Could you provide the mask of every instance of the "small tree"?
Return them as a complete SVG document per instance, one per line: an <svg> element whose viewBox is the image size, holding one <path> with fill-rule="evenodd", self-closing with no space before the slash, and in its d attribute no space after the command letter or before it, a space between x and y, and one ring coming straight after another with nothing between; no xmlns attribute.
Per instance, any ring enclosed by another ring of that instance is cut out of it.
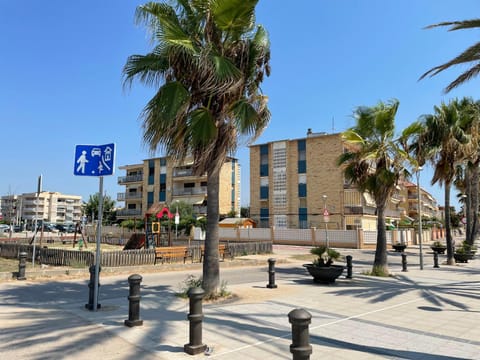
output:
<svg viewBox="0 0 480 360"><path fill-rule="evenodd" d="M115 219L114 209L115 207L115 201L111 199L111 197L105 194L103 197L103 210L102 214L103 220L103 224L108 224L112 223ZM99 199L99 194L95 193L94 195L90 195L88 202L84 202L82 206L82 210L84 215L92 217L92 220L98 217Z"/></svg>

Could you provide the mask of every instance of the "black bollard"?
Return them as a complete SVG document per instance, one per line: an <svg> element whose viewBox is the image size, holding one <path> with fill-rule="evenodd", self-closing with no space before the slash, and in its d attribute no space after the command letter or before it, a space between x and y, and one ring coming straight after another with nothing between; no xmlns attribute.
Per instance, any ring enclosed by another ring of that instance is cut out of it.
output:
<svg viewBox="0 0 480 360"><path fill-rule="evenodd" d="M125 320L124 323L127 327L139 326L143 325L143 320L140 320L140 284L142 280L142 275L135 274L128 277L129 286L130 286L128 299L129 301L129 316L128 320Z"/></svg>
<svg viewBox="0 0 480 360"><path fill-rule="evenodd" d="M293 355L293 360L309 360L312 352L312 347L309 343L309 325L311 322L311 314L307 311L303 309L293 309L288 315L289 321L292 325L292 343L290 346L290 351Z"/></svg>
<svg viewBox="0 0 480 360"><path fill-rule="evenodd" d="M188 320L190 321L189 334L189 343L184 345L184 352L191 355L195 355L204 352L208 346L206 344L202 344L202 323L203 319L202 300L205 293L203 289L198 287L188 289L188 294L190 301L190 312L188 316Z"/></svg>
<svg viewBox="0 0 480 360"><path fill-rule="evenodd" d="M353 271L352 272L353 267L352 262L352 257L351 255L347 255L346 257L347 269L347 273L346 278L348 279L352 279L353 275L352 277Z"/></svg>
<svg viewBox="0 0 480 360"><path fill-rule="evenodd" d="M20 252L19 257L19 268L17 276L17 280L26 280L25 274L26 264L27 253L25 252Z"/></svg>
<svg viewBox="0 0 480 360"><path fill-rule="evenodd" d="M434 251L434 266L432 267L437 268L439 268L438 259L438 252L436 251Z"/></svg>
<svg viewBox="0 0 480 360"><path fill-rule="evenodd" d="M268 260L269 270L268 268L269 278L269 282L266 287L269 288L277 288L277 286L275 283L275 265L276 259L272 258L269 258Z"/></svg>
<svg viewBox="0 0 480 360"><path fill-rule="evenodd" d="M402 258L402 270L403 272L407 272L407 255L404 253L401 254Z"/></svg>
<svg viewBox="0 0 480 360"><path fill-rule="evenodd" d="M90 281L88 285L89 289L89 300L88 304L85 304L85 308L90 309L88 310L93 310L94 306L94 297L95 277L95 265L91 265L89 268L90 276ZM98 296L99 292L97 290L97 309L101 309L101 304L98 303ZM101 270L101 267L99 267L99 274ZM100 283L98 283L98 288L100 287Z"/></svg>

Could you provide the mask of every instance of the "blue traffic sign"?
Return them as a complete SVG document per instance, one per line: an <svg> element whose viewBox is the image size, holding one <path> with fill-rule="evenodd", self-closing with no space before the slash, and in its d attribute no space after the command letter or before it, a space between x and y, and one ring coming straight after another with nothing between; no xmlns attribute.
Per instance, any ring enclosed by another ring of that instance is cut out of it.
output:
<svg viewBox="0 0 480 360"><path fill-rule="evenodd" d="M102 176L113 175L114 171L115 143L100 145L76 145L75 152L74 175L81 176Z"/></svg>

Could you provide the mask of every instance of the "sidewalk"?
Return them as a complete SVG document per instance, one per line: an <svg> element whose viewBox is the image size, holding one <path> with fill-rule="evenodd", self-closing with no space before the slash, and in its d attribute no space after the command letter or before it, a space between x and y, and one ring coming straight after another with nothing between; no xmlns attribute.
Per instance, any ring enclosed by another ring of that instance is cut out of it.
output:
<svg viewBox="0 0 480 360"><path fill-rule="evenodd" d="M249 256L241 259L250 266L236 267L228 261L222 264L222 278L240 274L244 279L227 287L236 297L222 302L204 303L203 342L214 349L208 357L215 359L290 359L291 329L287 315L294 308L303 308L311 314L310 340L313 350L312 359L480 359L480 259L456 266L444 266L440 257L440 269L433 268L433 256L424 250L424 270L419 270L417 248L408 248L408 272L402 272L400 255L389 252L390 269L395 275L389 278L380 278L361 275L371 268L374 250L348 250L341 253L353 255L354 275L352 280L342 277L333 285L316 285L301 266L306 260L294 259L291 255L308 253L308 248L276 246L273 254ZM0 350L3 358L32 359L181 359L204 358L204 354L192 356L183 353L183 345L189 342L188 301L174 296L174 284L185 276L184 271L145 274L142 282L140 315L144 325L131 328L124 326L124 320L128 318L128 287L125 283L125 276L110 276L101 278L101 309L95 313L84 309L85 280L13 281L0 284ZM277 289L266 289L266 259L277 258L276 275ZM189 270L201 271L201 265L195 264Z"/></svg>

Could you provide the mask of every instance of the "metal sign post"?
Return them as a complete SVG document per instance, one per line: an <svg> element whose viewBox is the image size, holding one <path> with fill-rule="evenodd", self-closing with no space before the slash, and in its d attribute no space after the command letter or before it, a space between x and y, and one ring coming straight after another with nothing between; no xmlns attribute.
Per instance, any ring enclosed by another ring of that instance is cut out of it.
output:
<svg viewBox="0 0 480 360"><path fill-rule="evenodd" d="M103 215L103 176L100 176L99 181L99 196L98 217L97 215L98 220L96 236L96 245L95 268L94 291L93 303L93 307L94 311L97 311L98 301L99 276L100 262L100 257L101 253L100 250L100 245Z"/></svg>
<svg viewBox="0 0 480 360"><path fill-rule="evenodd" d="M38 214L39 196L42 190L42 175L40 175L38 179L37 190L35 208L35 217L34 226L33 245L32 266L33 269L35 265L35 259L36 245L35 240L36 242L36 237L38 225ZM43 228L43 216L42 218L42 230ZM42 213L43 215L43 210Z"/></svg>
<svg viewBox="0 0 480 360"><path fill-rule="evenodd" d="M101 242L103 214L103 176L109 175L113 175L114 170L115 144L111 143L103 145L76 145L75 152L74 175L81 176L95 176L99 177L99 200L97 220L98 222L96 232L96 246L95 267L93 297L93 305L92 310L97 312L98 302L99 278L101 258Z"/></svg>

